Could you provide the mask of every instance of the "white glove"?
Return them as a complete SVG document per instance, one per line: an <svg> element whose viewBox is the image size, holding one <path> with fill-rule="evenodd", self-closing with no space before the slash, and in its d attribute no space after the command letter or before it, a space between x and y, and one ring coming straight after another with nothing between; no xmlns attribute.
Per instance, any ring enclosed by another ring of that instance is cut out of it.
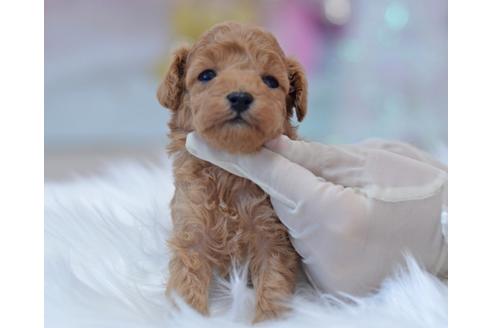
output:
<svg viewBox="0 0 492 328"><path fill-rule="evenodd" d="M428 270L435 274L447 274L447 243L442 233L441 216L442 207L447 205L447 169L424 152L403 143L379 141L369 141L356 145L341 145L337 146L291 140L284 136L271 141L257 153L249 155L233 155L211 147L194 132L187 136L186 146L189 152L197 157L210 162L236 175L250 179L270 195L272 204L279 218L289 230L293 245L302 258L305 271L314 286L324 292L341 292L359 295L375 290L386 277L398 266L404 263L404 253L410 253Z"/></svg>

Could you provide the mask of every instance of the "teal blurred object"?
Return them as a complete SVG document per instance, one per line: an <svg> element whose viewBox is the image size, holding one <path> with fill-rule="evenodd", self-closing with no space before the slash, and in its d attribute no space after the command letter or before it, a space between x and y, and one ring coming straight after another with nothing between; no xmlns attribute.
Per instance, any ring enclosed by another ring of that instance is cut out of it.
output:
<svg viewBox="0 0 492 328"><path fill-rule="evenodd" d="M407 24L409 19L409 15L408 11L403 3L399 1L391 2L386 9L385 14L385 21L388 27L393 30L400 30L404 28Z"/></svg>

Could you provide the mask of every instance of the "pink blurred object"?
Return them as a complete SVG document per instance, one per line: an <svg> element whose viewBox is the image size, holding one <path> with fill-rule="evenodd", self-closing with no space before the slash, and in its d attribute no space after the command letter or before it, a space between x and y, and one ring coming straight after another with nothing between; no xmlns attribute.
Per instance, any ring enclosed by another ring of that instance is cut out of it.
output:
<svg viewBox="0 0 492 328"><path fill-rule="evenodd" d="M305 67L309 71L313 70L323 53L322 49L326 39L326 29L323 14L323 10L319 2L311 1L306 1L288 0L279 2L274 13L270 19L271 29L276 36L287 55L295 56Z"/></svg>

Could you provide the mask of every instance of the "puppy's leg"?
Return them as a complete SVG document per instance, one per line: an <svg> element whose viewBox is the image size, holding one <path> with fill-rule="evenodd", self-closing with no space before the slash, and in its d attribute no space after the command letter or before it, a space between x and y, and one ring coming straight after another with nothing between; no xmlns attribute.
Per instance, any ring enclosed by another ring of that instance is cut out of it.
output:
<svg viewBox="0 0 492 328"><path fill-rule="evenodd" d="M272 215L269 219L259 218L255 220L255 235L253 238L253 254L250 268L253 284L256 290L256 312L254 322L258 322L267 319L275 317L288 309L286 303L290 298L294 290L296 277L298 266L298 255L294 250L288 238L288 234L286 229L278 220L271 209Z"/></svg>
<svg viewBox="0 0 492 328"><path fill-rule="evenodd" d="M180 250L175 250L174 255L169 265L170 274L167 286L166 294L169 296L172 292L176 292L180 296L191 306L204 315L208 315L208 294L212 273L210 264L200 253L193 250L184 248Z"/></svg>
<svg viewBox="0 0 492 328"><path fill-rule="evenodd" d="M210 260L207 233L207 223L209 213L199 210L202 206L198 206L193 203L188 201L181 191L177 190L171 205L173 222L174 224L172 237L169 241L169 245L173 253L173 257L169 265L170 274L166 292L169 296L174 290L180 296L190 305L203 314L208 314L208 295L212 274L212 264Z"/></svg>

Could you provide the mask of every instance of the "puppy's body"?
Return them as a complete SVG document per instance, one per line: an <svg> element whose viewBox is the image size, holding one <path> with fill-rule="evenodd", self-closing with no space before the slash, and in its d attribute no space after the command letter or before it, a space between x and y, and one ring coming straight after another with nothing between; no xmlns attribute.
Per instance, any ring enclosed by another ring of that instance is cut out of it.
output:
<svg viewBox="0 0 492 328"><path fill-rule="evenodd" d="M235 176L207 162L198 159L185 151L186 134L195 130L213 145L231 152L244 153L257 151L264 142L282 133L294 139L297 135L289 120L295 107L298 119L302 119L305 112L305 78L297 62L285 57L272 35L257 28L229 23L216 26L202 37L192 49L182 48L177 51L169 72L159 90L158 96L161 103L174 112L169 124L171 141L168 150L174 157L175 194L171 203L174 234L168 242L174 254L170 264L170 276L167 288L168 292L175 291L200 312L208 313L208 293L213 270L217 269L220 274L227 275L232 259L248 263L252 282L256 292L256 321L276 316L285 309L285 303L293 291L298 263L298 257L289 241L287 230L279 221L266 194L251 181ZM232 102L226 100L231 92L249 92L254 101L246 111L231 110ZM213 81L197 82L196 76L212 67L217 77ZM262 80L266 74L274 74L278 82L275 88L265 87Z"/></svg>
<svg viewBox="0 0 492 328"><path fill-rule="evenodd" d="M297 265L297 256L290 243L286 229L279 221L272 208L268 197L260 188L250 181L233 175L213 165L195 158L184 150L184 139L172 143L183 149L176 152L174 164L174 170L176 191L171 204L174 232L169 242L174 254L170 267L170 278L168 282L168 290L175 290L191 305L204 314L208 312L208 290L214 267L223 275L227 275L232 259L249 263L252 281L257 293L257 307L256 320L261 320L279 314L284 307L281 302L286 301L293 290Z"/></svg>

